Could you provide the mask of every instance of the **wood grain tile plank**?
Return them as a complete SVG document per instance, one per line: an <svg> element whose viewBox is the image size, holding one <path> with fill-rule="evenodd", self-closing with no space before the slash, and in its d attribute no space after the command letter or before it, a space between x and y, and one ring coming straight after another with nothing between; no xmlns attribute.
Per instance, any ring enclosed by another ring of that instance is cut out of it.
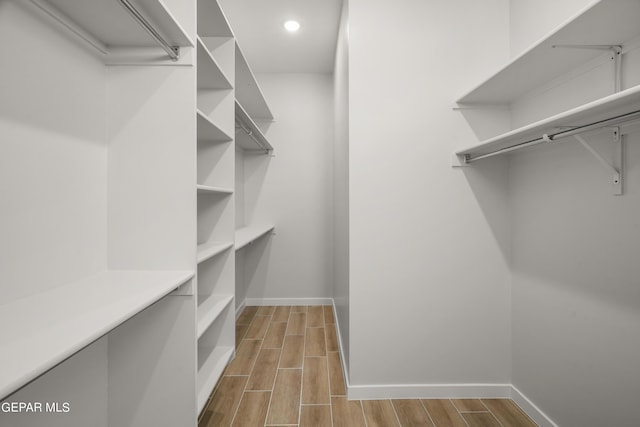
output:
<svg viewBox="0 0 640 427"><path fill-rule="evenodd" d="M206 410L211 413L206 422L202 425L207 427L220 426L227 426L231 425L233 416L241 400L248 376L233 376L231 377L222 377L219 382L217 390L214 394Z"/></svg>
<svg viewBox="0 0 640 427"><path fill-rule="evenodd" d="M466 412L461 414L464 419L469 427L503 427L493 415L489 412ZM508 426L511 427L521 427L518 425Z"/></svg>
<svg viewBox="0 0 640 427"><path fill-rule="evenodd" d="M302 399L302 404L330 404L328 373L327 362L327 357L305 357L304 362L303 376Z"/></svg>
<svg viewBox="0 0 640 427"><path fill-rule="evenodd" d="M434 427L429 417L420 400L416 399L410 400L393 400L391 401L396 413L402 427L412 427L417 426Z"/></svg>
<svg viewBox="0 0 640 427"><path fill-rule="evenodd" d="M324 328L307 328L306 333L305 356L326 356L326 346L325 339Z"/></svg>
<svg viewBox="0 0 640 427"><path fill-rule="evenodd" d="M237 324L244 324L249 325L253 319L253 318L258 310L258 307L254 306L246 306L243 311L236 321Z"/></svg>
<svg viewBox="0 0 640 427"><path fill-rule="evenodd" d="M238 408L233 422L233 426L244 427L263 427L265 423L271 392L266 391L264 392L245 392Z"/></svg>
<svg viewBox="0 0 640 427"><path fill-rule="evenodd" d="M361 403L359 400L347 400L346 397L331 397L331 404L333 416L333 427L365 427L365 423Z"/></svg>
<svg viewBox="0 0 640 427"><path fill-rule="evenodd" d="M237 349L245 335L249 327L249 324L236 324L236 332L235 336L236 344L236 349Z"/></svg>
<svg viewBox="0 0 640 427"><path fill-rule="evenodd" d="M302 335L289 335L285 336L281 358L279 366L281 368L302 368L304 353L304 341L305 337Z"/></svg>
<svg viewBox="0 0 640 427"><path fill-rule="evenodd" d="M288 322L287 330L285 335L304 335L306 326L306 313L291 313Z"/></svg>
<svg viewBox="0 0 640 427"><path fill-rule="evenodd" d="M259 353L247 384L246 390L272 390L281 351L280 349L263 349Z"/></svg>
<svg viewBox="0 0 640 427"><path fill-rule="evenodd" d="M327 352L328 364L329 376L330 388L330 392L331 396L346 396L346 390L342 368L340 358L339 352Z"/></svg>
<svg viewBox="0 0 640 427"><path fill-rule="evenodd" d="M291 308L291 312L294 313L306 313L307 311L307 306L292 306Z"/></svg>
<svg viewBox="0 0 640 427"><path fill-rule="evenodd" d="M331 414L331 409L330 405L310 405L312 406L302 405L301 410L300 422L299 427L329 427L332 425Z"/></svg>
<svg viewBox="0 0 640 427"><path fill-rule="evenodd" d="M468 427L460 415L451 401L447 399L428 399L424 400L421 400L436 427Z"/></svg>
<svg viewBox="0 0 640 427"><path fill-rule="evenodd" d="M287 322L271 322L267 331L264 338L262 348L282 348L283 343L287 326Z"/></svg>
<svg viewBox="0 0 640 427"><path fill-rule="evenodd" d="M282 369L278 370L266 424L296 424L299 422L300 402L300 396L302 384L302 369Z"/></svg>
<svg viewBox="0 0 640 427"><path fill-rule="evenodd" d="M260 306L257 311L256 315L259 316L272 316L276 308L275 306Z"/></svg>
<svg viewBox="0 0 640 427"><path fill-rule="evenodd" d="M338 341L335 326L334 324L326 324L325 326L326 340L327 352L339 351Z"/></svg>
<svg viewBox="0 0 640 427"><path fill-rule="evenodd" d="M488 410L486 406L482 402L480 399L452 399L452 402L456 408L460 412L487 412Z"/></svg>
<svg viewBox="0 0 640 427"><path fill-rule="evenodd" d="M253 367L256 358L260 350L262 344L262 340L249 340L245 339L241 343L236 352L236 356L228 366L225 372L225 375L249 375Z"/></svg>
<svg viewBox="0 0 640 427"><path fill-rule="evenodd" d="M333 311L333 307L330 305L324 305L323 308L325 324L335 324L335 320Z"/></svg>
<svg viewBox="0 0 640 427"><path fill-rule="evenodd" d="M324 327L324 319L323 310L322 306L309 306L307 313L307 327Z"/></svg>
<svg viewBox="0 0 640 427"><path fill-rule="evenodd" d="M287 322L289 318L289 315L291 311L291 307L289 306L277 306L273 314L272 322Z"/></svg>
<svg viewBox="0 0 640 427"><path fill-rule="evenodd" d="M250 325L245 335L245 339L260 339L264 338L270 322L271 318L270 316L262 316L256 315Z"/></svg>
<svg viewBox="0 0 640 427"><path fill-rule="evenodd" d="M537 427L536 423L532 421L516 403L509 399L483 399L482 401L496 418L498 419L503 426L533 427Z"/></svg>
<svg viewBox="0 0 640 427"><path fill-rule="evenodd" d="M362 402L364 414L366 421L368 427L389 427L393 426L400 427L397 420L392 404L389 400L366 400Z"/></svg>

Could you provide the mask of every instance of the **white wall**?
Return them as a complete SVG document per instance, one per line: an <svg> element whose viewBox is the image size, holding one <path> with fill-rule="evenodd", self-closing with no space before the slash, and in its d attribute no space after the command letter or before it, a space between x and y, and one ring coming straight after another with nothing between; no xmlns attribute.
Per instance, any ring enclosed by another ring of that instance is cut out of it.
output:
<svg viewBox="0 0 640 427"><path fill-rule="evenodd" d="M559 426L640 426L640 415L635 408L640 397L640 371L637 367L640 359L640 342L637 337L640 329L640 266L637 261L640 233L638 214L640 210L640 133L627 136L623 196L612 196L609 175L594 158L573 141L525 151L510 158L509 191L512 216L513 282L513 384ZM511 1L511 29L513 40L537 39L544 34L530 22L553 22L574 14L584 7L585 1L540 2ZM566 102L568 92L589 98L602 96L612 74L596 69L547 92L543 96L521 101L516 111L519 121L524 122L545 108L557 109ZM639 69L636 50L624 56L624 85L637 84L632 77ZM605 156L611 156L611 150L607 134L585 137Z"/></svg>
<svg viewBox="0 0 640 427"><path fill-rule="evenodd" d="M450 108L463 88L473 86L478 77L508 60L508 1L501 0L430 2L418 1L350 0L349 5L349 70L350 322L350 382L356 386L403 384L510 383L510 285L505 163L495 162L466 174L449 166L454 145L473 142L474 136L461 115Z"/></svg>
<svg viewBox="0 0 640 427"><path fill-rule="evenodd" d="M275 157L265 158L264 154L246 154L244 164L244 210L247 223L274 222L276 235L259 241L245 251L243 262L237 264L238 269L244 263L247 298L328 298L331 294L331 143L333 135L332 97L333 89L331 76L326 74L260 74L257 78L275 117L267 133L275 148Z"/></svg>
<svg viewBox="0 0 640 427"><path fill-rule="evenodd" d="M343 0L341 20L339 29L334 71L334 116L333 171L333 261L332 296L334 300L342 350L342 357L347 362L349 358L349 169L349 106L348 93L349 89L348 38L348 0Z"/></svg>

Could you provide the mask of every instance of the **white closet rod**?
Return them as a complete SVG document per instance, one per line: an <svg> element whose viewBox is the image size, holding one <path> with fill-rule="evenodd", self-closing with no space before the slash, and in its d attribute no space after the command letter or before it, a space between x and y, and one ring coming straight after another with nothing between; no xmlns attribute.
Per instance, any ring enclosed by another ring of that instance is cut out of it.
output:
<svg viewBox="0 0 640 427"><path fill-rule="evenodd" d="M482 155L474 156L467 154L465 156L465 163L470 163L479 160L497 155L504 154L513 151L547 142L551 142L561 138L565 138L598 129L628 122L635 119L640 119L640 109L632 112L587 124L553 134L545 134L541 137L536 139L520 143Z"/></svg>
<svg viewBox="0 0 640 427"><path fill-rule="evenodd" d="M168 54L172 61L177 61L179 58L179 47L170 45L135 7L131 4L129 0L117 0L145 30L163 49Z"/></svg>

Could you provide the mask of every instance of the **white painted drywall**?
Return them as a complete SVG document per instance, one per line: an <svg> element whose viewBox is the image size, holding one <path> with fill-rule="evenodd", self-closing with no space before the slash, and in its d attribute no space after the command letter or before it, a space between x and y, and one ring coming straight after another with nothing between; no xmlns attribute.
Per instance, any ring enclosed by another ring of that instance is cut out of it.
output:
<svg viewBox="0 0 640 427"><path fill-rule="evenodd" d="M470 143L473 134L460 114L451 110L454 98L477 81L477 76L497 67L508 59L508 1L501 0L429 2L414 0L350 0L349 5L349 129L350 300L349 349L350 380L352 385L471 383L507 384L510 380L510 283L505 161L491 162L466 174L450 167L451 153L457 144Z"/></svg>
<svg viewBox="0 0 640 427"><path fill-rule="evenodd" d="M275 157L266 157L263 153L255 154L245 153L243 166L236 165L236 171L244 170L244 176L235 178L238 186L241 179L244 187L236 193L236 197L245 196L237 205L243 206L245 224L275 223L275 235L261 239L244 250L244 259L238 263L237 268L243 268L247 298L327 298L331 292L331 143L333 135L332 97L333 89L331 76L327 74L260 74L257 78L276 119L270 126L267 134L275 149Z"/></svg>
<svg viewBox="0 0 640 427"><path fill-rule="evenodd" d="M349 104L348 93L349 89L348 26L348 0L343 0L341 19L339 29L333 78L334 82L334 106L333 183L332 195L333 215L332 219L333 229L333 259L332 296L334 300L341 342L342 356L348 367L349 353Z"/></svg>
<svg viewBox="0 0 640 427"><path fill-rule="evenodd" d="M640 416L635 408L640 397L640 373L637 362L640 358L640 285L640 265L637 261L640 238L640 133L627 136L623 196L611 196L610 177L594 157L573 141L525 151L510 158L510 209L512 213L513 287L513 384L558 425L587 427L610 426L630 427L640 425ZM565 107L568 98L591 98L604 95L603 91L610 85L611 75L606 69L593 69L539 96L518 102L514 115L519 123L533 119L544 109ZM577 13L586 3L567 0L561 2L511 1L511 31L513 40L535 39L543 35L530 22L550 22L560 20L559 11L568 16ZM624 56L624 86L637 83L633 77L639 70L637 49ZM612 155L608 134L584 137L606 157Z"/></svg>

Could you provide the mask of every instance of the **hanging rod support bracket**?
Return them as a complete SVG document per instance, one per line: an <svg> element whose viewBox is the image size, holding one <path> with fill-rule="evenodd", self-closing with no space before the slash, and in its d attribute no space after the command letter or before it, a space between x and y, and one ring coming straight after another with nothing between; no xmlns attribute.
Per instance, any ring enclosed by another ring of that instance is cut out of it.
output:
<svg viewBox="0 0 640 427"><path fill-rule="evenodd" d="M606 168L612 178L611 179L612 191L613 195L622 195L622 167L623 155L622 138L619 127L612 127L613 157L613 165L608 161L585 140L579 135L573 135L576 140Z"/></svg>

